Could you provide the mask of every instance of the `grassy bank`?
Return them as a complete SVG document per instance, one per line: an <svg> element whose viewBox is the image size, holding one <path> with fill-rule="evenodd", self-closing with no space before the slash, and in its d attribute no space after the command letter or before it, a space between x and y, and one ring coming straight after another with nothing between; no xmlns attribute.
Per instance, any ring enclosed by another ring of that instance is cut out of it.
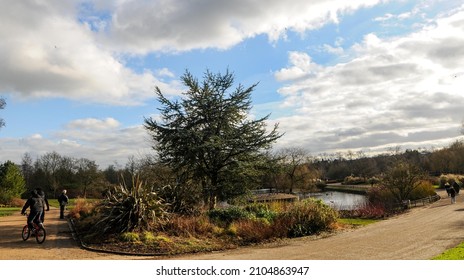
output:
<svg viewBox="0 0 464 280"><path fill-rule="evenodd" d="M21 208L15 207L0 207L0 217L12 215L12 214L21 210Z"/></svg>
<svg viewBox="0 0 464 280"><path fill-rule="evenodd" d="M441 254L433 258L433 260L464 260L464 242L460 244L457 247L447 250Z"/></svg>
<svg viewBox="0 0 464 280"><path fill-rule="evenodd" d="M380 221L377 219L371 219L353 218L339 218L338 221L341 224L355 226L363 226L371 224Z"/></svg>

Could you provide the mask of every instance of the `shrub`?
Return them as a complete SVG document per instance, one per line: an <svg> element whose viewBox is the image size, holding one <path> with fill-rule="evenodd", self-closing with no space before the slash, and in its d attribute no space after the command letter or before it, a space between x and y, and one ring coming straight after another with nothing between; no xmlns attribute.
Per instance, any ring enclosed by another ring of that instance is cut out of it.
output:
<svg viewBox="0 0 464 280"><path fill-rule="evenodd" d="M22 193L26 190L25 185L25 180L21 172L20 168L11 161L8 161L0 165L0 204L10 204L11 200L16 197L20 197Z"/></svg>
<svg viewBox="0 0 464 280"><path fill-rule="evenodd" d="M119 235L119 239L124 242L131 242L136 243L140 242L140 238L138 233L132 232L125 232Z"/></svg>
<svg viewBox="0 0 464 280"><path fill-rule="evenodd" d="M79 219L87 217L93 213L95 207L95 203L89 202L88 200L81 198L75 199L74 206L69 212L70 217L79 220Z"/></svg>
<svg viewBox="0 0 464 280"><path fill-rule="evenodd" d="M225 227L231 224L232 222L237 221L241 219L249 219L253 217L253 215L249 212L242 208L235 206L230 206L232 207L217 209L213 209L208 212L208 215L211 220L217 223L224 225Z"/></svg>
<svg viewBox="0 0 464 280"><path fill-rule="evenodd" d="M376 184L380 183L381 180L379 178L375 177L372 177L368 179L367 182L369 184L372 186Z"/></svg>
<svg viewBox="0 0 464 280"><path fill-rule="evenodd" d="M169 220L163 227L165 231L175 236L182 236L186 237L195 236L209 236L218 232L217 227L209 221L208 217L204 216L190 216L176 215L172 215Z"/></svg>
<svg viewBox="0 0 464 280"><path fill-rule="evenodd" d="M235 229L236 235L240 238L242 242L247 243L256 243L264 241L275 237L275 232L271 224L264 219L252 219L250 220L243 220L237 221L233 223Z"/></svg>
<svg viewBox="0 0 464 280"><path fill-rule="evenodd" d="M366 179L363 177L348 176L344 178L343 184L346 185L351 185L364 184L366 183Z"/></svg>
<svg viewBox="0 0 464 280"><path fill-rule="evenodd" d="M287 224L288 230L287 235L290 237L299 237L314 234L329 229L331 225L335 223L338 217L337 212L329 206L325 204L320 200L311 198L296 203L290 206L288 210L280 215L278 219L280 219L279 223L283 222Z"/></svg>
<svg viewBox="0 0 464 280"><path fill-rule="evenodd" d="M391 193L394 196L396 203L401 204L403 201L411 199L411 195L412 193L426 177L426 173L418 166L409 162L403 161L397 161L392 164L387 170L384 175L382 179L382 185L386 187Z"/></svg>
<svg viewBox="0 0 464 280"><path fill-rule="evenodd" d="M423 198L430 196L432 196L436 194L435 190L431 182L429 181L424 181L426 180L422 181L418 184L418 185L412 192L410 198L411 200L415 200Z"/></svg>
<svg viewBox="0 0 464 280"><path fill-rule="evenodd" d="M166 204L167 208L171 213L190 214L198 214L199 204L201 200L201 193L197 186L196 186L190 182L181 180L178 184L166 185L158 190L159 197L162 197Z"/></svg>
<svg viewBox="0 0 464 280"><path fill-rule="evenodd" d="M395 198L389 189L382 185L377 185L379 186L374 186L368 189L367 193L367 197L370 205L382 206L384 208L390 208L387 206L392 205L394 205L396 202Z"/></svg>
<svg viewBox="0 0 464 280"><path fill-rule="evenodd" d="M377 219L382 218L386 216L388 216L388 212L383 204L375 204L367 203L353 210L347 210L339 211L340 216L344 218L352 218L373 219Z"/></svg>
<svg viewBox="0 0 464 280"><path fill-rule="evenodd" d="M140 180L138 176L132 176L132 187L128 188L124 182L107 193L107 198L96 206L96 211L101 218L91 230L93 235L98 236L102 236L106 234L128 232L136 230L140 231L152 229L156 224L164 221L166 214L162 200L158 198L158 194Z"/></svg>
<svg viewBox="0 0 464 280"><path fill-rule="evenodd" d="M139 235L141 240L145 243L150 244L154 243L156 242L156 238L154 234L153 233L148 231L144 231Z"/></svg>
<svg viewBox="0 0 464 280"><path fill-rule="evenodd" d="M247 211L251 214L256 218L259 219L263 219L270 223L277 217L278 213L275 211L271 210L270 206L266 204L262 203L255 203L246 206L245 209Z"/></svg>
<svg viewBox="0 0 464 280"><path fill-rule="evenodd" d="M22 207L25 203L26 202L22 199L14 197L14 198L11 199L9 203L9 206L14 207Z"/></svg>

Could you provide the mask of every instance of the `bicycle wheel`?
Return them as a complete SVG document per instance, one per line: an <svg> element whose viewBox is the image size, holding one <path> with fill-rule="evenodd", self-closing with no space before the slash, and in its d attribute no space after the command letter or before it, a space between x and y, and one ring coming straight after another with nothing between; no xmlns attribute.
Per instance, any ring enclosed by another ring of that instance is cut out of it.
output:
<svg viewBox="0 0 464 280"><path fill-rule="evenodd" d="M40 228L36 229L35 235L37 243L41 244L45 241L46 237L46 230L42 227L38 227Z"/></svg>
<svg viewBox="0 0 464 280"><path fill-rule="evenodd" d="M30 230L28 226L29 225L25 225L22 230L22 237L23 241L25 241L29 238L30 234Z"/></svg>

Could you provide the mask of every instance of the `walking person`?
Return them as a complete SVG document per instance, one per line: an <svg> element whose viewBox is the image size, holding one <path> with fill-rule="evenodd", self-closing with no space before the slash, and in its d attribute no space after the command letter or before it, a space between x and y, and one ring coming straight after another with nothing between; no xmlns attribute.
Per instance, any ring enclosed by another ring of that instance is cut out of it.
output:
<svg viewBox="0 0 464 280"><path fill-rule="evenodd" d="M458 194L459 194L460 189L460 185L455 181L453 184L453 187L457 195Z"/></svg>
<svg viewBox="0 0 464 280"><path fill-rule="evenodd" d="M454 204L456 201L456 192L454 188L452 186L450 189L451 204Z"/></svg>
<svg viewBox="0 0 464 280"><path fill-rule="evenodd" d="M445 183L444 187L447 193L447 194L449 198L451 194L450 191L451 187L449 183L447 181L446 184Z"/></svg>
<svg viewBox="0 0 464 280"><path fill-rule="evenodd" d="M67 191L65 190L63 190L61 194L58 199L58 200L60 207L60 219L64 219L64 212L68 203L69 199L67 195L66 196Z"/></svg>

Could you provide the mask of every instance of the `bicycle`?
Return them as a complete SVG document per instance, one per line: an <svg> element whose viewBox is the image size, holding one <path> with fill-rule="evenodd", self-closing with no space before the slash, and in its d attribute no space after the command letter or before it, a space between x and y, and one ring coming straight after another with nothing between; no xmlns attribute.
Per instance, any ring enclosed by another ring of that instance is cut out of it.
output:
<svg viewBox="0 0 464 280"><path fill-rule="evenodd" d="M32 221L33 227L29 229L29 225L27 224L23 227L22 232L22 237L23 241L25 241L32 235L30 234L35 235L36 240L38 244L42 244L45 241L46 237L46 231L43 225L39 225L34 221ZM27 217L29 215L26 213L23 214Z"/></svg>

